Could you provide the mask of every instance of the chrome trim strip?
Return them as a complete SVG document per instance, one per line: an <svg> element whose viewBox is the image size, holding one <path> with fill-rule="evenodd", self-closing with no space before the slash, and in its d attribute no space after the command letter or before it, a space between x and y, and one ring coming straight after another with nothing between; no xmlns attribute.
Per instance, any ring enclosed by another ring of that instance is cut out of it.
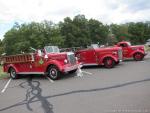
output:
<svg viewBox="0 0 150 113"><path fill-rule="evenodd" d="M90 63L88 64L81 64L84 66L90 66L99 65L95 63Z"/></svg>
<svg viewBox="0 0 150 113"><path fill-rule="evenodd" d="M68 72L73 70L78 69L78 65L74 65L70 67L66 67L64 70L64 72Z"/></svg>

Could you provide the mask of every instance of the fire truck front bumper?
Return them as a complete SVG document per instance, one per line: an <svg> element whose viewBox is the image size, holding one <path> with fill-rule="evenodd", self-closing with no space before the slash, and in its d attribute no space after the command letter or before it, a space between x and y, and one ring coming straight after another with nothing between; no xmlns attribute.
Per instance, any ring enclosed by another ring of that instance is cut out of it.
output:
<svg viewBox="0 0 150 113"><path fill-rule="evenodd" d="M124 61L120 59L119 62L123 62Z"/></svg>
<svg viewBox="0 0 150 113"><path fill-rule="evenodd" d="M79 64L75 64L77 65L66 66L64 69L65 74L66 73L70 71L78 69Z"/></svg>

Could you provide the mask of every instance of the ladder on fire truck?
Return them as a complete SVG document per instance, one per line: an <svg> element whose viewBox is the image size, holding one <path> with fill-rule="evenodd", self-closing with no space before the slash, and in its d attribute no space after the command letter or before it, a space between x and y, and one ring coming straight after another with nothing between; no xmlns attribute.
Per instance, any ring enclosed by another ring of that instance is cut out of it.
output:
<svg viewBox="0 0 150 113"><path fill-rule="evenodd" d="M6 64L15 63L19 63L32 62L34 61L34 54L33 53L29 53L27 54L19 54L15 55L3 56L0 58L1 64Z"/></svg>

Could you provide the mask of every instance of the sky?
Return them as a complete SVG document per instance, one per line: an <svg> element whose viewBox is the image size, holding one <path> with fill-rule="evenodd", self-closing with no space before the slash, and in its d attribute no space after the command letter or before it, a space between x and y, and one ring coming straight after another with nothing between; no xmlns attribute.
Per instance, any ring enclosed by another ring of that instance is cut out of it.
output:
<svg viewBox="0 0 150 113"><path fill-rule="evenodd" d="M20 24L33 21L40 22L44 20L49 20L55 22L53 23L58 23L59 21L63 21L64 17L69 17L73 18L75 16L79 14L84 14L86 18L90 19L91 18L97 19L105 24L117 23L117 24L129 22L150 21L150 0L0 0L0 39L4 39L4 34L10 29L11 29L15 22L17 22Z"/></svg>

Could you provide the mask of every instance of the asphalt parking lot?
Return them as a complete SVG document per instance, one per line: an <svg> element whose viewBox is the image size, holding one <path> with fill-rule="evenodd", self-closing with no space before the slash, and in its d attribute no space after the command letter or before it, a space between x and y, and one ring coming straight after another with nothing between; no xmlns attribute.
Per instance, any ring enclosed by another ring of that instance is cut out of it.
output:
<svg viewBox="0 0 150 113"><path fill-rule="evenodd" d="M106 69L102 67L88 67L81 69L84 71L82 77L78 77L77 74L71 74L67 75L61 79L54 82L44 76L30 76L22 77L16 80L12 80L9 78L0 80L0 113L150 113L150 56L148 56L142 61L137 62L130 60L123 62L112 69Z"/></svg>

